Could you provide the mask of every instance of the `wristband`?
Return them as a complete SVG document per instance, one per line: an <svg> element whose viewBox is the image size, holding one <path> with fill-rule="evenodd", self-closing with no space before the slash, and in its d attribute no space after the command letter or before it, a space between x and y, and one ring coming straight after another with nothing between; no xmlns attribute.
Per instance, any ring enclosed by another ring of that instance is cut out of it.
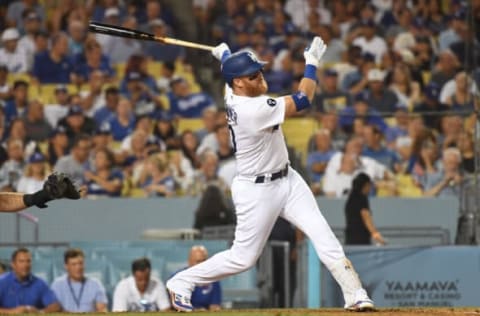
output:
<svg viewBox="0 0 480 316"><path fill-rule="evenodd" d="M318 68L311 64L306 64L304 72L304 77L316 81L317 79L316 73L317 69Z"/></svg>

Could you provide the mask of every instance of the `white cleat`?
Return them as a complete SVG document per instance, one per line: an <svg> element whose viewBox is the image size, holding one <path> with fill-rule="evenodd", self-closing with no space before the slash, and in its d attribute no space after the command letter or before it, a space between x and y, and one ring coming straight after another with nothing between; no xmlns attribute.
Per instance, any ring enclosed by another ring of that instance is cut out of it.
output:
<svg viewBox="0 0 480 316"><path fill-rule="evenodd" d="M361 300L360 300L353 304L349 306L347 306L344 308L348 311L359 312L364 312L373 311L376 309L372 300L368 298L366 298Z"/></svg>

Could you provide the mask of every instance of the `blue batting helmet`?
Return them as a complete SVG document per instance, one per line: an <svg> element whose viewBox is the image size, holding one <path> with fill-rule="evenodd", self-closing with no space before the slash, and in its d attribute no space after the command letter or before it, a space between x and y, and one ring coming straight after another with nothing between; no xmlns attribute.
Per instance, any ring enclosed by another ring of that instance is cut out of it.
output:
<svg viewBox="0 0 480 316"><path fill-rule="evenodd" d="M257 56L253 52L249 51L240 51L242 52L237 52L231 55L223 62L221 67L222 75L224 79L227 83L231 85L233 79L239 77L243 76L247 76L256 72L262 69L267 62L262 61L258 60Z"/></svg>

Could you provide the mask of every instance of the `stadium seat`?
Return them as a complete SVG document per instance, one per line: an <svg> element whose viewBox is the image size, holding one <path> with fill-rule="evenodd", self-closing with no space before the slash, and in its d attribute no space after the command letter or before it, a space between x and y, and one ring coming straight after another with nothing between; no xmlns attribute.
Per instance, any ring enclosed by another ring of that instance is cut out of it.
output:
<svg viewBox="0 0 480 316"><path fill-rule="evenodd" d="M52 261L49 257L48 259L37 259L33 260L32 265L32 273L36 276L42 279L48 283L50 285L53 280L53 265Z"/></svg>
<svg viewBox="0 0 480 316"><path fill-rule="evenodd" d="M203 121L200 119L179 119L177 125L177 130L179 134L183 133L186 130L190 130L195 131L203 128L204 126Z"/></svg>
<svg viewBox="0 0 480 316"><path fill-rule="evenodd" d="M17 248L13 247L0 247L0 261L5 262L10 262L12 254Z"/></svg>
<svg viewBox="0 0 480 316"><path fill-rule="evenodd" d="M317 122L311 118L292 118L287 120L286 120L282 126L282 130L286 139L288 145L294 148L297 152L301 153L302 157L302 161L306 161L308 146L308 141L311 135L314 133L318 126Z"/></svg>
<svg viewBox="0 0 480 316"><path fill-rule="evenodd" d="M230 276L222 280L221 281L222 290L223 294L223 302L228 303L234 306L257 306L260 299L259 292L257 284L257 273L256 268L252 268L248 270L239 274Z"/></svg>

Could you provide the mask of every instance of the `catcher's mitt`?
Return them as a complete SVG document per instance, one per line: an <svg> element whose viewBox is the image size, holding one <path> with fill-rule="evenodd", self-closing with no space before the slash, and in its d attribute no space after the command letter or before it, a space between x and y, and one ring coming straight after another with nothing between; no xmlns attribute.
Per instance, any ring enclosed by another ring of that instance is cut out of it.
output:
<svg viewBox="0 0 480 316"><path fill-rule="evenodd" d="M63 198L74 199L80 199L80 191L77 189L68 175L64 173L54 173L49 175L48 179L44 182L43 190L48 194L51 199L59 199Z"/></svg>

